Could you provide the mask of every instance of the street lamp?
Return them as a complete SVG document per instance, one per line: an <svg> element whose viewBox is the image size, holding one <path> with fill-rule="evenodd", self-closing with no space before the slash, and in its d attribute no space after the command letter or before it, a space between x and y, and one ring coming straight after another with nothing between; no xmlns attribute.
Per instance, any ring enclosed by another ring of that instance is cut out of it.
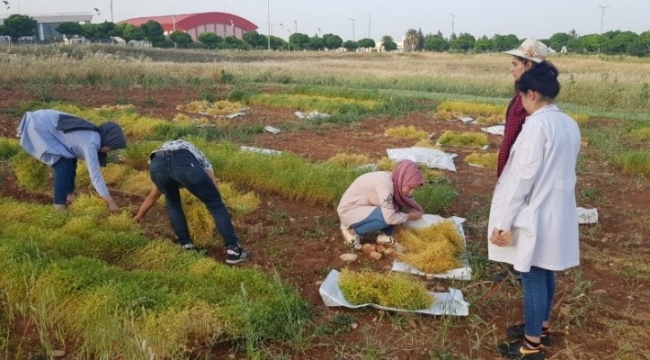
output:
<svg viewBox="0 0 650 360"><path fill-rule="evenodd" d="M353 41L356 41L355 34L355 21L358 19L354 18L350 18L348 19L352 22L353 36Z"/></svg>
<svg viewBox="0 0 650 360"><path fill-rule="evenodd" d="M112 24L114 22L113 13L113 0L110 0L110 6L111 20Z"/></svg>
<svg viewBox="0 0 650 360"><path fill-rule="evenodd" d="M173 27L172 30L172 32L175 32L176 30L176 17L175 15L171 15Z"/></svg>
<svg viewBox="0 0 650 360"><path fill-rule="evenodd" d="M101 14L100 10L97 8L93 8L94 12L95 11L98 23L99 23L99 17Z"/></svg>
<svg viewBox="0 0 650 360"><path fill-rule="evenodd" d="M10 10L10 5L8 1L4 0L1 2L3 2L5 6L5 11L7 15L8 13L9 8Z"/></svg>
<svg viewBox="0 0 650 360"><path fill-rule="evenodd" d="M233 38L235 35L234 26L234 22L231 18L230 22L231 24L231 31Z"/></svg>
<svg viewBox="0 0 650 360"><path fill-rule="evenodd" d="M601 19L600 34L604 33L603 32L604 17L605 11L606 8L611 7L608 5L604 6L599 4L598 5L601 9L602 10L601 15Z"/></svg>

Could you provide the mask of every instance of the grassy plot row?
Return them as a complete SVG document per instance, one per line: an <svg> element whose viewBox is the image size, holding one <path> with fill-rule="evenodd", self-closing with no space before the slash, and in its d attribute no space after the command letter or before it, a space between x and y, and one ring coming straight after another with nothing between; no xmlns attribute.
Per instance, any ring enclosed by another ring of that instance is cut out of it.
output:
<svg viewBox="0 0 650 360"><path fill-rule="evenodd" d="M68 351L79 358L105 358L122 354L127 359L165 358L170 359L186 358L187 354L223 340L243 338L253 333L261 338L279 340L292 337L296 321L309 316L308 306L295 290L284 285L277 279L252 269L241 270L221 264L195 253L182 251L168 242L150 241L140 234L127 214L109 215L100 199L85 198L75 202L70 214L55 213L49 206L23 204L4 199L0 201L0 211L7 215L0 220L3 230L0 253L3 270L0 274L0 284L15 316L30 316L38 322L42 339L77 339L74 351ZM110 349L118 349L120 353L111 355Z"/></svg>

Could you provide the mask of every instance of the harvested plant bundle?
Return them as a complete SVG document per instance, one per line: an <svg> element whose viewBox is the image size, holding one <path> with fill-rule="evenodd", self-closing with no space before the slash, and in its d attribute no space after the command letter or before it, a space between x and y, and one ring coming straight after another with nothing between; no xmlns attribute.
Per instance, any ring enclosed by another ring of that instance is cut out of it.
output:
<svg viewBox="0 0 650 360"><path fill-rule="evenodd" d="M437 140L438 144L445 146L463 146L470 147L481 148L489 144L488 138L486 134L477 132L470 132L456 133L452 131L445 131Z"/></svg>
<svg viewBox="0 0 650 360"><path fill-rule="evenodd" d="M462 266L458 256L464 249L463 239L458 231L454 222L450 220L446 220L425 228L414 229L412 228L401 228L397 233L397 240L403 247L403 252L397 256L398 258L414 266L425 273L432 274L444 272Z"/></svg>
<svg viewBox="0 0 650 360"><path fill-rule="evenodd" d="M345 168L355 168L364 165L368 164L371 162L367 155L361 154L357 154L339 153L330 158L326 162L338 165Z"/></svg>
<svg viewBox="0 0 650 360"><path fill-rule="evenodd" d="M361 304L372 303L388 307L412 310L416 310L429 308L433 304L434 298L429 295L425 287L422 283L407 275L395 273L378 273L367 270L356 272L344 269L340 272L339 285L347 301L353 304Z"/></svg>
<svg viewBox="0 0 650 360"><path fill-rule="evenodd" d="M425 139L428 135L426 131L418 129L414 126L397 126L399 127L390 128L386 129L385 134L387 136L410 139L419 140Z"/></svg>
<svg viewBox="0 0 650 360"><path fill-rule="evenodd" d="M497 167L498 153L483 153L485 154L477 153L471 153L465 157L465 162L469 164L491 169L495 169Z"/></svg>

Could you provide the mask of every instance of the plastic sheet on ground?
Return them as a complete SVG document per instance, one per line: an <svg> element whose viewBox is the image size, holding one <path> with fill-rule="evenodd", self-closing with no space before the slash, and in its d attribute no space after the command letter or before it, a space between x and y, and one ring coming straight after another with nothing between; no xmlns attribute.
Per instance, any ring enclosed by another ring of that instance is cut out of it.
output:
<svg viewBox="0 0 650 360"><path fill-rule="evenodd" d="M422 163L426 165L430 168L437 168L456 172L456 168L453 160L458 154L452 154L436 149L421 147L412 147L410 148L403 148L387 149L387 154L390 159L395 161L410 160L418 163Z"/></svg>
<svg viewBox="0 0 650 360"><path fill-rule="evenodd" d="M281 130L272 126L265 126L264 129L266 131L273 134L277 134L281 132Z"/></svg>
<svg viewBox="0 0 650 360"><path fill-rule="evenodd" d="M300 111L296 111L295 114L299 119L311 120L322 119L326 119L330 117L330 115L325 113L322 113L317 111L313 111L307 114L304 113Z"/></svg>
<svg viewBox="0 0 650 360"><path fill-rule="evenodd" d="M593 224L598 223L598 214L597 209L593 208L594 209L587 209L582 207L578 207L577 209L578 219L579 224Z"/></svg>
<svg viewBox="0 0 650 360"><path fill-rule="evenodd" d="M435 298L435 302L430 308L418 310L409 310L387 307L372 303L357 305L353 305L346 300L339 286L339 277L340 273L336 270L332 270L328 275L319 288L319 293L325 305L329 307L335 307L342 306L355 309L367 306L383 310L399 312L412 312L431 315L444 315L467 316L469 313L469 303L466 302L461 291L450 287L446 293L439 293L429 292L430 295Z"/></svg>
<svg viewBox="0 0 650 360"><path fill-rule="evenodd" d="M378 167L378 165L374 163L370 163L372 164L367 164L359 166L354 169L357 171L369 171L367 172L377 171Z"/></svg>
<svg viewBox="0 0 650 360"><path fill-rule="evenodd" d="M481 128L482 131L495 135L503 136L504 134L505 129L505 125L496 125L485 128Z"/></svg>
<svg viewBox="0 0 650 360"><path fill-rule="evenodd" d="M460 119L463 123L468 124L466 123L471 123L475 121L476 120L471 117L461 117Z"/></svg>
<svg viewBox="0 0 650 360"><path fill-rule="evenodd" d="M468 255L465 251L460 256L462 267L449 270L443 273L437 274L428 274L405 262L395 260L393 263L392 271L404 272L416 275L425 276L429 275L438 278L446 279L463 280L467 281L471 280L472 274L472 268L469 266ZM425 214L421 219L414 221L408 221L403 225L413 228L425 228L447 219L436 215L430 214ZM462 225L465 219L458 217L453 217L449 218L456 224L458 230L461 235L464 245L466 242L464 232Z"/></svg>
<svg viewBox="0 0 650 360"><path fill-rule="evenodd" d="M282 153L281 151L263 148L252 147L246 146L241 146L240 149L242 151L259 153L267 155L279 155Z"/></svg>

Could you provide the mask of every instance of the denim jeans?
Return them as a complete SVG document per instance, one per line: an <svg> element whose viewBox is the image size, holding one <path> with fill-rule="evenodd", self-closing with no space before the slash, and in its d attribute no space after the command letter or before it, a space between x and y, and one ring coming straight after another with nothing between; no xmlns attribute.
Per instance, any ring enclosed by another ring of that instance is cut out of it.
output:
<svg viewBox="0 0 650 360"><path fill-rule="evenodd" d="M524 310L525 334L534 337L539 337L541 333L543 321L549 321L556 284L554 271L544 269L532 266L529 272L520 272L523 285L524 299Z"/></svg>
<svg viewBox="0 0 650 360"><path fill-rule="evenodd" d="M62 157L52 165L54 183L53 187L54 193L54 205L65 205L67 200L67 196L73 194L75 189L75 184L77 164L77 159L75 158L70 159Z"/></svg>
<svg viewBox="0 0 650 360"><path fill-rule="evenodd" d="M389 236L393 235L393 225L388 225L385 221L380 207L378 206L373 210L367 218L351 226L359 236L362 236L373 231L377 231L380 230Z"/></svg>
<svg viewBox="0 0 650 360"><path fill-rule="evenodd" d="M166 206L172 227L181 245L191 243L190 236L185 215L182 208L180 194L180 186L185 188L203 202L215 221L216 226L227 248L236 248L240 246L232 224L230 216L223 202L217 187L205 172L191 152L187 150L176 150L163 157L152 157L150 165L150 176L156 187L166 196Z"/></svg>

